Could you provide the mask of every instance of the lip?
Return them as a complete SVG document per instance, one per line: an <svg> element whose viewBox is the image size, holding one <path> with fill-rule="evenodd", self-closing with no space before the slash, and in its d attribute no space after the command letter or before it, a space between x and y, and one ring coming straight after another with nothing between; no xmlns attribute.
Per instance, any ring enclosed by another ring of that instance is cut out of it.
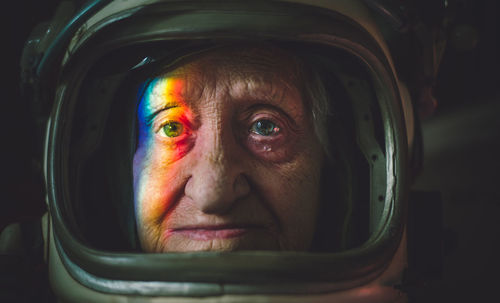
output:
<svg viewBox="0 0 500 303"><path fill-rule="evenodd" d="M186 237L190 238L194 240L204 240L223 239L227 239L240 237L253 230L262 229L264 228L262 226L248 225L206 225L201 226L191 226L171 229L167 232L171 235L177 235Z"/></svg>

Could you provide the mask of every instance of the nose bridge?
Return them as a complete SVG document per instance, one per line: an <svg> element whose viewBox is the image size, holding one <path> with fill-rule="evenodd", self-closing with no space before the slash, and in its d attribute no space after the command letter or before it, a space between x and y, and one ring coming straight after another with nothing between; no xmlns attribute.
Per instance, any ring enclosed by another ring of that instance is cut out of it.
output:
<svg viewBox="0 0 500 303"><path fill-rule="evenodd" d="M214 131L205 141L200 152L199 165L202 170L197 173L203 174L199 177L210 179L212 185L219 187L229 182L228 181L230 170L230 165L228 157L228 152L226 149L226 143L220 136L224 134Z"/></svg>
<svg viewBox="0 0 500 303"><path fill-rule="evenodd" d="M201 139L203 141L200 145L201 150L199 151L202 157L203 162L212 169L214 173L224 173L224 171L228 169L228 159L231 155L231 128L222 116L222 111L220 107L215 107L212 113L204 124Z"/></svg>
<svg viewBox="0 0 500 303"><path fill-rule="evenodd" d="M237 142L231 123L230 119L222 119L222 114L219 113L210 123L205 126L208 128L203 131L205 137L199 153L201 154L200 163L204 168L205 178L212 178L213 186L217 186L221 190L231 190L236 178L243 172L242 162L238 160L241 156L241 151Z"/></svg>
<svg viewBox="0 0 500 303"><path fill-rule="evenodd" d="M198 150L195 154L195 164L192 168L190 180L186 186L186 194L191 197L203 212L212 213L221 212L227 209L236 200L240 197L246 194L249 189L247 181L243 175L243 168L238 158L237 154L239 153L238 146L229 121L223 121L220 111L203 123L198 132L196 145Z"/></svg>
<svg viewBox="0 0 500 303"><path fill-rule="evenodd" d="M201 111L204 118L202 124L204 128L202 132L203 136L203 144L200 145L202 148L201 152L207 164L213 167L214 173L224 173L231 167L229 162L234 151L234 143L233 131L231 123L231 115L228 91L228 87L222 83L217 75L213 74L209 81L209 85L210 89L204 90L202 94L204 101L203 103L204 107Z"/></svg>

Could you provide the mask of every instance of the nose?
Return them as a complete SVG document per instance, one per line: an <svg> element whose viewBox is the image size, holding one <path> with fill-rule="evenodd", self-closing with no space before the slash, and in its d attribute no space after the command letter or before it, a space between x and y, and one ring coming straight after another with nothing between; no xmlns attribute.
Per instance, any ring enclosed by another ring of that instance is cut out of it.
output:
<svg viewBox="0 0 500 303"><path fill-rule="evenodd" d="M218 133L213 133L205 136L198 136L202 142L195 143L198 147L192 161L193 165L190 167L191 175L185 187L185 195L190 198L203 213L212 214L222 214L228 211L239 200L247 195L250 191L250 186L249 181L245 175L242 163L238 157L239 150L237 144L232 140L228 134Z"/></svg>

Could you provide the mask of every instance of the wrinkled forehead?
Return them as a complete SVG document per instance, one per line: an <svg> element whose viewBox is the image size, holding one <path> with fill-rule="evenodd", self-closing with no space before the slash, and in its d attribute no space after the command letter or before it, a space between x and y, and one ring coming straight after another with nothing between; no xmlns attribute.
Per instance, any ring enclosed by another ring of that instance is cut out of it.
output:
<svg viewBox="0 0 500 303"><path fill-rule="evenodd" d="M170 70L164 72L150 82L146 91L146 97L141 105L149 108L149 112L153 112L157 106L165 106L164 102L168 99L177 101L182 100L188 103L205 98L210 98L224 96L234 100L255 99L278 102L290 94L299 95L301 90L299 80L302 76L301 66L298 59L287 52L277 48L245 48L240 47L236 48L226 48L214 50L196 56Z"/></svg>
<svg viewBox="0 0 500 303"><path fill-rule="evenodd" d="M202 55L188 65L202 74L210 76L218 75L219 76L229 75L235 77L249 77L253 79L267 79L265 80L280 79L283 81L293 82L298 75L298 60L289 53L281 49L274 47L261 48L253 47L244 48L242 47L234 48L223 48L219 50L215 50Z"/></svg>
<svg viewBox="0 0 500 303"><path fill-rule="evenodd" d="M164 75L167 78L175 78L184 79L187 85L185 93L196 93L200 88L206 91L208 89L214 92L224 88L228 89L235 88L240 91L242 85L247 86L248 89L257 88L268 90L282 90L286 88L297 88L298 84L299 70L298 61L292 56L286 52L280 49L271 47L267 48L248 48L239 47L235 48L225 48L208 52ZM268 91L267 94L272 93Z"/></svg>

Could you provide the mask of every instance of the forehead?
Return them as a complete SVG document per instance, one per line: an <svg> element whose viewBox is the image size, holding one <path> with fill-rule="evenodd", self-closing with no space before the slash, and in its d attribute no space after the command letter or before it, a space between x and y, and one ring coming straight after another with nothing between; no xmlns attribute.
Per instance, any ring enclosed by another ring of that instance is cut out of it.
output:
<svg viewBox="0 0 500 303"><path fill-rule="evenodd" d="M287 95L293 94L298 96L300 91L299 80L301 73L298 62L295 58L286 52L276 49L267 49L255 48L243 49L239 48L213 51L198 57L154 79L148 86L142 107L147 107L146 111L151 112L166 106L166 103L182 101L190 105L203 98L228 97L233 100L250 101L255 99L263 101L272 101L276 102L283 101Z"/></svg>
<svg viewBox="0 0 500 303"><path fill-rule="evenodd" d="M221 73L239 77L245 76L255 78L281 78L285 80L293 82L298 73L298 60L286 51L276 48L243 48L239 47L212 51L199 57L187 65L206 75L217 75L221 76Z"/></svg>

